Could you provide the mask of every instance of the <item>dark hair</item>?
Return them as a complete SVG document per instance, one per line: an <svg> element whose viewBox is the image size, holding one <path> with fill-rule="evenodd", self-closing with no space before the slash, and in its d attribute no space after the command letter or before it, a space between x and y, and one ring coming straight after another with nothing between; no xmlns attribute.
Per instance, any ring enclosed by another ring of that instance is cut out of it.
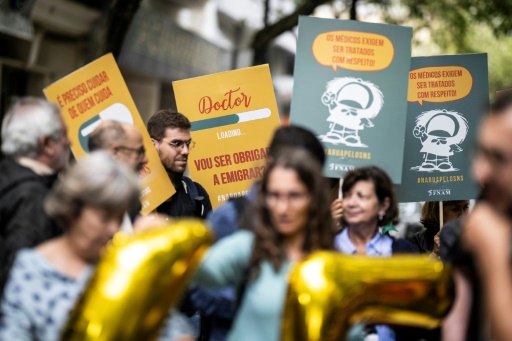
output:
<svg viewBox="0 0 512 341"><path fill-rule="evenodd" d="M282 243L282 237L277 231L271 220L269 209L266 204L266 196L269 177L273 170L279 167L294 170L300 180L307 188L310 199L310 203L304 241L301 249L307 254L319 250L334 250L334 227L330 211L330 205L328 197L328 187L319 163L314 161L313 155L301 148L288 148L283 150L267 166L261 180L255 205L255 242L249 266L249 278L253 280L259 275L260 266L263 261L269 261L276 273L286 259Z"/></svg>
<svg viewBox="0 0 512 341"><path fill-rule="evenodd" d="M147 125L148 132L151 138L159 141L165 136L165 132L167 128L177 128L187 130L191 128L191 124L188 118L184 115L178 112L171 109L162 109L157 112L149 118Z"/></svg>
<svg viewBox="0 0 512 341"><path fill-rule="evenodd" d="M99 126L93 131L89 137L88 142L88 148L90 153L97 150L104 150L110 147L115 143L124 140L126 137L126 133L124 128L120 122L114 121L106 121Z"/></svg>
<svg viewBox="0 0 512 341"><path fill-rule="evenodd" d="M422 207L421 214L420 222L424 225L425 228L430 229L437 231L439 230L440 226L439 201L434 201L430 202L425 202ZM456 206L469 201L467 200L455 200L451 201L443 201L443 208L447 208L452 206Z"/></svg>
<svg viewBox="0 0 512 341"><path fill-rule="evenodd" d="M323 166L326 158L324 149L321 143L315 135L307 129L298 126L290 125L289 126L279 127L275 132L269 147L268 157L276 158L279 153L279 149L285 147L304 148Z"/></svg>
<svg viewBox="0 0 512 341"><path fill-rule="evenodd" d="M512 90L503 90L505 91L498 92L494 101L489 105L488 110L489 113L494 115L503 113L512 106Z"/></svg>
<svg viewBox="0 0 512 341"><path fill-rule="evenodd" d="M397 223L399 213L395 190L392 182L387 173L378 167L374 166L369 166L367 167L357 168L347 173L343 180L342 191L344 196L359 181L371 181L374 186L376 196L381 204L385 201L386 198L389 198L389 206L382 220L378 223L383 226L393 223ZM345 220L342 218L343 225L347 224Z"/></svg>

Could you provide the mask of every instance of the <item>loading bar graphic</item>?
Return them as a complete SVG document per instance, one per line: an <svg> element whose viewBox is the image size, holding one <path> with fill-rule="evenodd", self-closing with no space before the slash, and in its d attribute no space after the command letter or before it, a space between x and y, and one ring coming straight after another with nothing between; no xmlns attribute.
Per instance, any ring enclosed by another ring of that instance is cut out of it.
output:
<svg viewBox="0 0 512 341"><path fill-rule="evenodd" d="M229 125L245 122L253 121L267 118L271 116L271 112L269 108L262 108L264 109L259 109L225 116L207 119L196 121L191 123L191 131L196 131Z"/></svg>

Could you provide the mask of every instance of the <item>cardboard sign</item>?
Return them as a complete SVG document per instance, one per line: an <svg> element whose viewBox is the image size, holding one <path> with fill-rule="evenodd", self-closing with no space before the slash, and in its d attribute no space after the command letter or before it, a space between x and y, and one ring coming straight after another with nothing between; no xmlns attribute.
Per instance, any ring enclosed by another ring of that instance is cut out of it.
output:
<svg viewBox="0 0 512 341"><path fill-rule="evenodd" d="M489 89L488 84L487 54L469 54L465 55L423 57L412 58L409 78L408 109L402 183L397 188L398 197L400 202L454 200L474 199L478 194L478 188L471 177L471 150L476 142L478 124L488 102Z"/></svg>
<svg viewBox="0 0 512 341"><path fill-rule="evenodd" d="M73 154L78 159L88 153L88 137L102 121L113 120L134 125L139 129L143 136L143 140L149 162L140 173L142 185L140 200L142 205L141 213L147 215L176 192L162 165L143 122L112 54L107 54L45 88L44 92L49 101L56 103L60 106L62 116L67 126Z"/></svg>
<svg viewBox="0 0 512 341"><path fill-rule="evenodd" d="M408 27L309 17L299 17L299 34L294 75L294 83L290 122L310 129L317 135L324 145L327 157L324 174L329 177L339 178L356 167L367 165L377 165L387 171L394 183L401 183L405 122L407 106L407 87L411 48L412 29Z"/></svg>
<svg viewBox="0 0 512 341"><path fill-rule="evenodd" d="M230 198L245 195L253 182L261 177L265 165L269 143L274 131L279 125L279 117L268 64L184 80L173 82L174 91L178 110L189 118L192 124L191 135L196 144L195 149L190 153L188 165L191 177L205 187L209 194L213 208L225 202Z"/></svg>

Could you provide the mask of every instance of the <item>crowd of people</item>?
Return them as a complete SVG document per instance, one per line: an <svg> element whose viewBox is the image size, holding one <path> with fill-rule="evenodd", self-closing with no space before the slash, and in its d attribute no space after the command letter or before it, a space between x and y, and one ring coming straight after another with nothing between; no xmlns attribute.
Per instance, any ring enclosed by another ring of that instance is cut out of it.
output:
<svg viewBox="0 0 512 341"><path fill-rule="evenodd" d="M77 161L70 161L70 140L58 107L44 100L30 97L19 99L5 115L1 128L3 158L0 165L0 340L59 340L70 311L87 284L104 248L118 230L129 234L144 233L149 219L140 215L139 175L148 161L145 150L154 147L176 192L156 209L158 216L203 218L212 228L216 241L206 254L180 305L172 309L160 335L160 340L199 340L210 341L233 340L279 340L289 269L315 251L324 250L352 255L390 257L399 254L423 254L452 264L456 295L454 306L439 329L427 330L389 325L367 325L357 333L360 340L512 340L512 324L508 323L508 313L512 308L512 269L510 264L512 205L512 93L503 93L490 105L481 125L473 159L475 179L482 187L481 195L470 213L468 200L439 202L425 202L421 218L424 229L408 240L394 237L386 227L400 219L394 184L384 170L376 166L361 167L348 172L339 187L339 179L327 179L321 174L326 159L324 149L317 137L305 128L291 125L277 128L269 145L264 174L252 185L246 197L234 198L213 210L206 188L185 175L188 158L195 145L190 132L191 124L185 115L169 109L159 110L148 120L147 127L153 146L144 146L141 132L134 126L113 121L102 122L90 135L88 142L89 155Z"/></svg>

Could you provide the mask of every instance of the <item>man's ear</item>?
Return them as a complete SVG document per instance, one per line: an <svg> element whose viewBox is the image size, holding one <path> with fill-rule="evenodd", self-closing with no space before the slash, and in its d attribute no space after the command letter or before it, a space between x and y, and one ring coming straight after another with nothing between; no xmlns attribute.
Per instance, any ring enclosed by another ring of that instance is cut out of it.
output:
<svg viewBox="0 0 512 341"><path fill-rule="evenodd" d="M117 156L119 149L120 146L118 144L114 144L109 147L110 154L111 153L116 159L117 157Z"/></svg>
<svg viewBox="0 0 512 341"><path fill-rule="evenodd" d="M54 154L53 146L51 137L46 136L40 136L38 139L39 154L41 155L45 155L50 156Z"/></svg>
<svg viewBox="0 0 512 341"><path fill-rule="evenodd" d="M153 138L151 138L151 140L153 144L157 151L159 151L159 145L157 140Z"/></svg>

